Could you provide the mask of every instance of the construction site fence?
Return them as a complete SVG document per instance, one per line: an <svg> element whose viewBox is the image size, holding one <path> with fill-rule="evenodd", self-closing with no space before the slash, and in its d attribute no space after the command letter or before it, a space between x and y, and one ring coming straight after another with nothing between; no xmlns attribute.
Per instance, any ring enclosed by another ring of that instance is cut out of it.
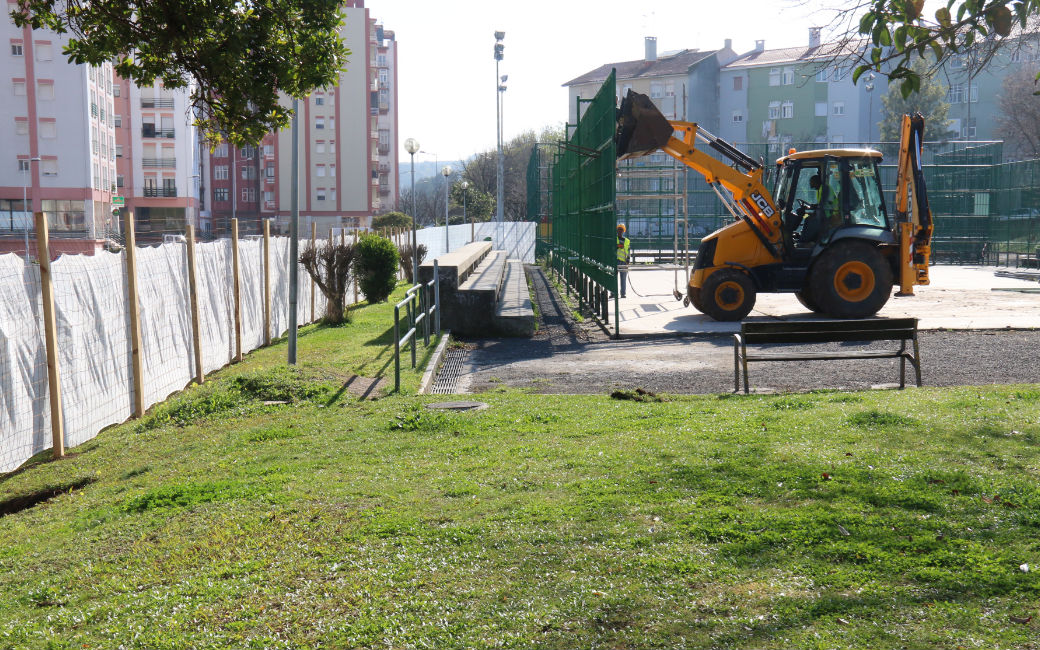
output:
<svg viewBox="0 0 1040 650"><path fill-rule="evenodd" d="M616 122L615 75L612 71L593 99L576 98L578 123L567 127L567 140L557 144L550 167L551 228L547 230L545 248L551 267L566 285L568 293L572 291L602 319L610 322L609 297L617 292L617 265L615 196L616 186L614 131ZM614 300L614 319L616 323L618 306Z"/></svg>
<svg viewBox="0 0 1040 650"><path fill-rule="evenodd" d="M0 395L0 472L11 471L39 452L52 447L51 398L48 383L48 357L54 358L59 373L60 419L64 429L64 447L75 447L95 437L102 429L125 420L151 406L182 389L199 376L195 352L196 341L200 348L202 375L235 361L239 348L245 354L286 333L289 325L289 239L285 237L249 237L238 240L237 266L231 239L195 244L195 295L199 317L197 331L193 324L186 242L135 248L135 264L129 264L127 252L100 251L94 255L62 255L50 263L50 278L42 277L40 264L20 254L0 254ZM306 324L324 316L326 301L301 265L298 275L297 324ZM43 281L52 286L56 338L52 349L45 339ZM140 337L137 347L131 326L131 285L135 286ZM235 318L234 277L238 277L240 310ZM33 250L46 248L34 239ZM131 283L131 265L136 269ZM317 245L329 245L324 238Z"/></svg>

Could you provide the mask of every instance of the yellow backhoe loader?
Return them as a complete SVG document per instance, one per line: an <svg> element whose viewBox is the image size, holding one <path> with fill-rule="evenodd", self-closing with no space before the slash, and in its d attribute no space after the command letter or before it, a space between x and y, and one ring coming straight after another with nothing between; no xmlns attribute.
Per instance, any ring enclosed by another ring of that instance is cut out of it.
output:
<svg viewBox="0 0 1040 650"><path fill-rule="evenodd" d="M757 293L792 292L811 311L837 318L864 318L876 314L887 302L896 284L900 295L913 295L914 285L928 285L932 220L921 166L924 120L919 114L903 116L894 215L887 212L879 176L880 152L870 149L828 149L788 153L777 161L776 181L772 193L763 184L763 166L727 142L701 129L696 123L667 120L646 95L629 91L619 107L615 143L619 160L643 156L662 150L703 175L736 220L702 239L684 301L717 320L741 320L753 309ZM697 147L699 143L715 151L714 156Z"/></svg>

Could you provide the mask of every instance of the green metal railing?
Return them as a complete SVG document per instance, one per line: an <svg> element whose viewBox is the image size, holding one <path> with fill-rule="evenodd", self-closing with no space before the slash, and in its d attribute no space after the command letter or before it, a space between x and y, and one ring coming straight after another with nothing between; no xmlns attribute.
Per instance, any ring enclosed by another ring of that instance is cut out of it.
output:
<svg viewBox="0 0 1040 650"><path fill-rule="evenodd" d="M609 322L609 294L614 294L614 318L616 326L618 318L615 202L616 198L616 158L613 138L616 120L615 75L613 71L592 100L577 98L578 123L567 127L568 136L565 142L559 143L553 159L551 177L551 226L549 256L552 266L569 289L574 290L581 301L588 305L605 321Z"/></svg>

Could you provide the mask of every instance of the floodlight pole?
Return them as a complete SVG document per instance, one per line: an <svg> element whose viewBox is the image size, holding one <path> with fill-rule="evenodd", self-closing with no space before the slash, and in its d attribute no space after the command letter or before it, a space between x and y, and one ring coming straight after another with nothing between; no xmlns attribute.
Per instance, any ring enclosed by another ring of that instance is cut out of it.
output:
<svg viewBox="0 0 1040 650"><path fill-rule="evenodd" d="M291 130L292 151L291 156L290 231L289 254L289 311L288 344L288 365L297 365L297 331L298 323L297 314L298 292L298 269L299 261L298 246L299 234L298 230L299 220L298 190L299 180L299 164L298 140L299 136L298 121L298 99L294 97Z"/></svg>

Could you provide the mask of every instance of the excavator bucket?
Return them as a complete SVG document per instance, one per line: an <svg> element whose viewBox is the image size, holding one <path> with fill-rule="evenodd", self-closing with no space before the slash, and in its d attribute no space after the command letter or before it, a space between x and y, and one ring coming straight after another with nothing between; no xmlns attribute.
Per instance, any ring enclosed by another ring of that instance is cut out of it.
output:
<svg viewBox="0 0 1040 650"><path fill-rule="evenodd" d="M665 146L673 135L673 127L646 95L629 90L627 96L623 98L617 114L617 126L615 135L617 159L626 159L648 155Z"/></svg>

